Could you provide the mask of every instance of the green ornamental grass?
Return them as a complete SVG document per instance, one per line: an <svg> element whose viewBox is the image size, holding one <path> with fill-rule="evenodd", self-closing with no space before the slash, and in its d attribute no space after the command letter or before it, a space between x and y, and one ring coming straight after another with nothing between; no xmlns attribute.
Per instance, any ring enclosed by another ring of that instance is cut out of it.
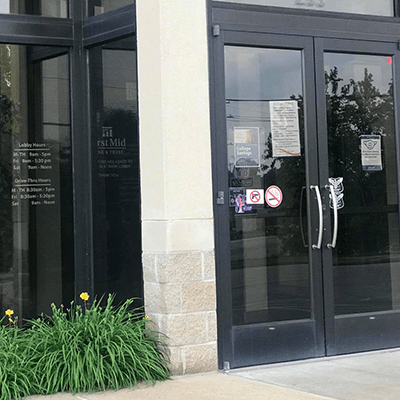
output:
<svg viewBox="0 0 400 400"><path fill-rule="evenodd" d="M0 319L0 400L6 400L13 399L17 400L36 391L37 387L31 368L32 366L29 360L25 359L20 341L20 330L17 328L9 315L6 316L9 321L9 326L4 325L5 318Z"/></svg>
<svg viewBox="0 0 400 400"><path fill-rule="evenodd" d="M29 321L26 329L21 330L15 326L1 326L0 337L0 389L0 400L16 400L28 395L39 394L45 395L60 392L87 392L135 386L139 382L154 382L168 379L169 372L166 348L160 334L150 329L146 316L138 309L132 309L134 299L129 299L120 307L113 307L113 296L109 296L105 307L100 306L101 300L95 300L91 306L87 308L88 293L82 293L81 297L84 301L84 307L71 303L70 309L58 308L52 303L52 315Z"/></svg>

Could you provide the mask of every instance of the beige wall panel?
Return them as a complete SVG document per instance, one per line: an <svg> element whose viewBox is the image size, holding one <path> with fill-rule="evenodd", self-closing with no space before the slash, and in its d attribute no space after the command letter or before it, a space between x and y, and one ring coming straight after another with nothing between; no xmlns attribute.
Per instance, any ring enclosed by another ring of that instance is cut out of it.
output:
<svg viewBox="0 0 400 400"><path fill-rule="evenodd" d="M153 1L137 0L138 60L139 122L140 138L141 178L141 191L142 201L145 205L142 209L142 220L165 219L165 199L164 192L165 172L163 119L162 106L162 79L161 56L161 34L159 1Z"/></svg>
<svg viewBox="0 0 400 400"><path fill-rule="evenodd" d="M142 199L142 229L145 306L160 330L168 336L174 373L199 372L217 368L216 341L216 322L215 317L214 225L213 220L208 62L206 0L137 0L139 117Z"/></svg>

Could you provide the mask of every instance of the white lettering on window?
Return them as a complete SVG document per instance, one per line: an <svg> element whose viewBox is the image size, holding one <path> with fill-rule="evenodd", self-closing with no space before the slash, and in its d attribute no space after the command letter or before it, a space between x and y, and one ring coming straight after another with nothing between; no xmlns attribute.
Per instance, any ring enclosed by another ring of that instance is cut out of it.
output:
<svg viewBox="0 0 400 400"><path fill-rule="evenodd" d="M295 0L294 5L301 6L307 6L311 7L315 6L320 7L324 7L326 3L326 0Z"/></svg>

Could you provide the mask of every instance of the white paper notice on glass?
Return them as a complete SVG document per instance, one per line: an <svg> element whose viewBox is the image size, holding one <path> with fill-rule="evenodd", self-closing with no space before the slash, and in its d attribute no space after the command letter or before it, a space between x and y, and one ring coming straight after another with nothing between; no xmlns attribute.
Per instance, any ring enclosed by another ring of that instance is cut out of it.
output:
<svg viewBox="0 0 400 400"><path fill-rule="evenodd" d="M381 171L382 169L381 141L381 135L360 135L361 143L361 155L362 171Z"/></svg>
<svg viewBox="0 0 400 400"><path fill-rule="evenodd" d="M272 149L273 157L292 157L301 155L299 126L297 101L293 100L288 101L270 101L270 108L271 129L272 139Z"/></svg>

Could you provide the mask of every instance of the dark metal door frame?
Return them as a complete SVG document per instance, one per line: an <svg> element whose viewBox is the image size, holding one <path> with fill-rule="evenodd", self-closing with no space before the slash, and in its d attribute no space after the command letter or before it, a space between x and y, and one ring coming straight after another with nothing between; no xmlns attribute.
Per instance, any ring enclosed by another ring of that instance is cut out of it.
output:
<svg viewBox="0 0 400 400"><path fill-rule="evenodd" d="M217 268L219 325L219 342L222 365L234 367L255 364L321 356L325 354L324 343L324 332L321 284L313 284L311 289L313 318L309 320L303 320L245 326L232 326L231 269L229 243L229 213L227 205L217 205L215 200L216 231L218 270ZM307 188L318 183L318 172L315 101L313 45L311 38L236 32L224 32L215 38L213 57L215 87L214 110L215 114L213 134L213 152L215 167L218 171L215 176L214 199L216 199L218 191L228 192L228 183L226 177L227 170L225 101L224 46L229 45L294 49L302 51L305 125L306 180ZM318 233L313 227L318 226L318 212L317 203L311 190L307 190L308 213L309 217L308 232L309 243L316 242ZM321 266L320 253L309 247L312 282L316 283L322 280L320 266ZM265 342L269 350L261 358L258 346ZM297 348L282 345L284 340L288 343L296 343Z"/></svg>
<svg viewBox="0 0 400 400"><path fill-rule="evenodd" d="M226 156L225 123L220 116L225 115L224 68L224 59L223 48L225 44L232 44L256 46L266 46L268 42L260 38L272 38L268 33L278 35L284 44L285 38L291 40L289 34L298 34L297 38L315 38L315 64L310 68L305 68L306 80L315 82L316 92L315 102L317 113L316 118L310 118L310 110L306 108L306 124L311 122L311 129L325 130L325 135L318 132L319 140L318 145L306 147L306 155L314 151L320 155L316 165L313 160L306 166L311 175L307 177L309 184L314 184L314 177L318 181L322 193L326 192L324 188L328 174L327 164L321 168L319 178L317 174L320 162L327 159L326 119L323 74L317 72L323 71L323 45L328 50L343 52L357 52L371 54L389 53L394 55L394 80L398 85L400 74L400 62L397 47L397 42L400 35L400 19L342 15L315 15L293 16L293 10L282 13L261 7L249 7L238 5L217 4L217 6L209 6L211 75L211 100L212 142L214 181L214 202L216 235L217 288L219 368L227 368L234 358L233 343L231 297L229 236L223 232L229 232L229 220L227 210L222 206L215 204L218 190L228 190L224 172L226 168L225 162ZM313 299L318 299L324 308L317 317L325 321L316 324L316 330L324 335L318 344L324 347L323 352L318 351L318 356L329 355L344 353L335 344L335 335L341 336L333 315L333 297L332 252L327 250L312 253L313 275L312 279L320 285L314 285ZM317 226L317 214L315 202L309 193L309 209L312 228ZM331 234L330 216L325 212L324 219L324 236L323 247L327 244ZM386 327L393 322L393 314L397 322L397 312L384 312L382 316L382 321ZM395 92L395 116L400 115L399 94ZM399 176L399 142L397 138L397 168ZM322 263L331 266L322 274L321 267ZM398 119L395 118L395 131L399 132ZM329 196L325 193L325 208ZM394 329L400 329L396 321ZM350 26L349 19L355 19ZM310 131L306 129L306 134L310 135ZM364 31L367 25L369 32Z"/></svg>
<svg viewBox="0 0 400 400"><path fill-rule="evenodd" d="M384 348L398 346L400 342L396 334L400 328L400 311L393 311L370 313L355 315L334 317L333 268L332 249L328 249L327 245L331 240L332 230L330 212L324 212L324 223L325 231L322 249L323 278L326 346L327 355L343 354L344 353L382 348L381 343L385 342ZM323 189L328 182L329 175L327 127L324 70L324 51L343 53L392 56L394 61L394 72L393 77L395 90L394 91L394 110L395 132L399 132L399 123L398 118L400 110L399 100L400 76L400 54L397 43L387 43L343 40L337 39L315 38L316 83L317 95L318 141L320 179L319 183L321 190L324 194L323 199L325 208L329 211L329 197L327 191ZM396 135L396 150L397 172L399 177L399 144L398 135ZM386 337L382 342L378 339L382 336ZM371 341L371 337L377 338Z"/></svg>

